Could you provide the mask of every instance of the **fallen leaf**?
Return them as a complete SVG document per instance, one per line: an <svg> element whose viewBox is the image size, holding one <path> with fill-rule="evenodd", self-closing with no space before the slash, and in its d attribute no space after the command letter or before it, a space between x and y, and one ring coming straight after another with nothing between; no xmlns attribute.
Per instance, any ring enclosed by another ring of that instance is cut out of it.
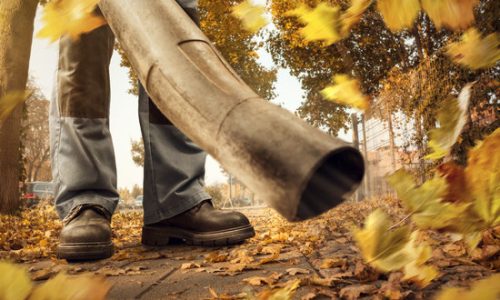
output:
<svg viewBox="0 0 500 300"><path fill-rule="evenodd" d="M432 252L430 247L421 243L417 243L418 230L414 232L410 235L409 227L403 226L390 231L390 221L388 216L382 211L379 208L368 216L362 229L355 229L353 233L362 255L369 264L378 269L385 272L394 271L404 269L406 279L414 281L423 286L425 286L439 274L433 267L424 265L431 256Z"/></svg>
<svg viewBox="0 0 500 300"><path fill-rule="evenodd" d="M70 277L62 273L60 273L55 277L40 285L34 288L30 297L31 300L60 299L82 300L89 299L102 300L106 299L106 296L112 285L108 283L102 278L89 275L81 275L77 277Z"/></svg>
<svg viewBox="0 0 500 300"><path fill-rule="evenodd" d="M198 268L202 267L201 266L201 264L192 262L188 262L190 263L184 263L182 264L180 269L183 270Z"/></svg>
<svg viewBox="0 0 500 300"><path fill-rule="evenodd" d="M377 0L377 6L378 10L382 16L387 26L391 31L395 32L401 30L405 28L411 28L420 10L420 5L419 0L406 0L402 1L398 0Z"/></svg>
<svg viewBox="0 0 500 300"><path fill-rule="evenodd" d="M431 130L429 133L430 139L429 146L434 152L425 157L429 159L439 159L449 154L451 148L457 141L467 121L466 113L468 111L471 89L474 83L468 83L462 90L457 99L453 98L445 100L437 114L437 118L441 127Z"/></svg>
<svg viewBox="0 0 500 300"><path fill-rule="evenodd" d="M446 46L446 53L455 63L460 64L474 70L488 68L494 66L500 58L500 39L498 33L493 33L483 38L477 29L472 28L463 34L460 41L451 43Z"/></svg>
<svg viewBox="0 0 500 300"><path fill-rule="evenodd" d="M462 246L457 244L451 243L453 244L447 244L442 247L442 250L446 253L453 257L459 257L463 256L467 253L466 249Z"/></svg>
<svg viewBox="0 0 500 300"><path fill-rule="evenodd" d="M500 298L500 274L495 274L485 279L472 283L471 287L472 288L468 290L463 288L445 288L438 293L435 298L437 300L458 300L456 299L465 300L496 300Z"/></svg>
<svg viewBox="0 0 500 300"><path fill-rule="evenodd" d="M347 299L352 300L358 299L361 295L369 295L376 291L377 289L375 285L368 284L365 284L361 285L350 285L341 289L339 295L343 298Z"/></svg>
<svg viewBox="0 0 500 300"><path fill-rule="evenodd" d="M422 0L422 6L425 11L438 29L444 26L453 29L464 29L474 22L474 14L473 10L475 5L480 1L478 0Z"/></svg>
<svg viewBox="0 0 500 300"><path fill-rule="evenodd" d="M246 0L232 8L232 12L235 17L239 19L242 23L244 28L248 31L252 33L258 32L261 28L265 26L268 22L264 16L265 8L262 6L252 4L249 0Z"/></svg>
<svg viewBox="0 0 500 300"><path fill-rule="evenodd" d="M310 272L310 270L302 268L290 268L286 270L287 274L294 276L298 274L309 274Z"/></svg>
<svg viewBox="0 0 500 300"><path fill-rule="evenodd" d="M474 148L469 151L467 165L465 169L465 173L470 193L474 200L474 210L478 216L482 219L485 224L484 229L493 228L500 225L500 152L500 128L497 128L493 133L477 144Z"/></svg>
<svg viewBox="0 0 500 300"><path fill-rule="evenodd" d="M213 263L224 262L228 260L229 254L225 253L221 253L220 251L215 251L217 252L212 252L206 255L205 256L205 261L209 263Z"/></svg>
<svg viewBox="0 0 500 300"><path fill-rule="evenodd" d="M347 260L346 260L342 258L328 258L323 260L320 266L320 269L325 269L337 267L345 268L345 267L347 264Z"/></svg>
<svg viewBox="0 0 500 300"><path fill-rule="evenodd" d="M42 38L48 38L53 42L65 35L69 35L73 39L78 39L80 35L91 31L107 23L102 17L94 15L94 11L99 0L56 0L48 2L44 8L44 10L42 18L43 28L38 32L37 37Z"/></svg>
<svg viewBox="0 0 500 300"><path fill-rule="evenodd" d="M296 290L299 288L301 281L300 279L298 279L287 282L283 288L268 290L264 290L260 292L257 296L257 300L285 300L292 299L295 294Z"/></svg>
<svg viewBox="0 0 500 300"><path fill-rule="evenodd" d="M270 286L274 285L281 277L283 275L275 272L274 273L267 277L257 276L246 278L242 280L242 281L254 286L260 286L263 284L265 284Z"/></svg>
<svg viewBox="0 0 500 300"><path fill-rule="evenodd" d="M350 106L361 110L365 110L369 108L369 98L362 93L360 89L360 85L358 80L350 78L348 75L343 74L339 74L334 76L333 80L334 84L328 86L321 91L321 95L326 99L337 103Z"/></svg>
<svg viewBox="0 0 500 300"><path fill-rule="evenodd" d="M340 40L341 36L339 32L340 22L340 8L337 6L331 6L324 2L322 2L313 9L303 4L302 4L297 8L286 13L285 15L298 17L299 21L305 25L299 32L306 41L322 41L325 46L330 45Z"/></svg>
<svg viewBox="0 0 500 300"><path fill-rule="evenodd" d="M369 7L373 1L371 0L351 0L351 4L349 8L342 14L341 19L342 26L341 29L341 36L346 37L353 26L357 24L362 17L364 13Z"/></svg>
<svg viewBox="0 0 500 300"><path fill-rule="evenodd" d="M30 280L27 272L24 268L20 267L8 262L0 261L0 291L2 291L1 299L23 300L27 298L32 288L32 284Z"/></svg>
<svg viewBox="0 0 500 300"><path fill-rule="evenodd" d="M394 188L398 196L402 201L408 212L412 214L412 220L421 228L440 229L452 227L456 225L456 220L461 217L469 209L470 203L463 203L455 204L441 201L447 194L448 188L446 180L441 177L435 177L427 181L420 186L415 185L416 179L404 169L401 169L386 178L393 189Z"/></svg>

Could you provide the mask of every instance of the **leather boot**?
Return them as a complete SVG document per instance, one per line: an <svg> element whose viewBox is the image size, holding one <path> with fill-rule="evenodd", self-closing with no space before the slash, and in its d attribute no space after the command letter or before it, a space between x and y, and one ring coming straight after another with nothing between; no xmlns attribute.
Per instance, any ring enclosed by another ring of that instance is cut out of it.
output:
<svg viewBox="0 0 500 300"><path fill-rule="evenodd" d="M102 207L95 205L83 205L76 208L63 220L64 225L59 238L59 245L57 249L57 254L58 258L71 261L104 259L113 255L113 244L111 238L111 215Z"/></svg>
<svg viewBox="0 0 500 300"><path fill-rule="evenodd" d="M175 240L182 240L188 244L206 246L221 246L239 243L255 235L254 229L245 215L234 211L227 211L215 209L210 201L204 201L195 207L181 214L151 225L144 225L142 233L142 244L150 246L164 246Z"/></svg>

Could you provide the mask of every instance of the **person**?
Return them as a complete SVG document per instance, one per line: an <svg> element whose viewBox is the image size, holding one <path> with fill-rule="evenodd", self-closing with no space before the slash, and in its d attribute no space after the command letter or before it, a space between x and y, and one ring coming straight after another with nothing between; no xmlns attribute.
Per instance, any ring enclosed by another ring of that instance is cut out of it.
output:
<svg viewBox="0 0 500 300"><path fill-rule="evenodd" d="M119 199L117 191L116 169L112 141L109 129L109 104L110 100L109 65L114 45L114 36L109 26L102 26L73 41L69 36L60 39L59 62L56 87L51 105L50 130L52 169L55 186L55 207L63 223L57 250L58 258L70 260L87 260L107 258L113 254L110 221ZM238 212L219 210L213 207L210 196L204 191L204 182L206 153L184 135L161 113L141 85L139 91L139 116L145 151L144 174L144 225L142 229L142 243L151 246L166 246L171 240L179 239L193 245L226 245L241 242L255 235L254 230L246 216ZM186 13L199 25L196 0L176 0Z"/></svg>

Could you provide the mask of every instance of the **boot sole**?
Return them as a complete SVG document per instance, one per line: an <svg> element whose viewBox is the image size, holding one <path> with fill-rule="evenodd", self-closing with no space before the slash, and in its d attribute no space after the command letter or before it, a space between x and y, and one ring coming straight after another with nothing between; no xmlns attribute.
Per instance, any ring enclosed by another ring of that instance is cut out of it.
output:
<svg viewBox="0 0 500 300"><path fill-rule="evenodd" d="M57 249L57 257L60 259L65 259L68 261L79 261L96 260L108 258L112 256L114 251L113 242L107 243L72 243L60 244Z"/></svg>
<svg viewBox="0 0 500 300"><path fill-rule="evenodd" d="M185 242L186 244L200 246L225 246L240 243L249 238L255 236L255 231L251 225L247 225L243 226L220 231L204 232L196 232L174 227L164 227L144 226L142 232L142 244L149 246L165 246L169 244L174 243L180 240Z"/></svg>

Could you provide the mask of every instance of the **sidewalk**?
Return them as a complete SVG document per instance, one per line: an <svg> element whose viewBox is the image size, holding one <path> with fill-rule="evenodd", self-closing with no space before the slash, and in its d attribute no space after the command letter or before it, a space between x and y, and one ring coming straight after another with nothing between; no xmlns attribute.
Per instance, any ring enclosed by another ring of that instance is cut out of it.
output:
<svg viewBox="0 0 500 300"><path fill-rule="evenodd" d="M71 274L91 273L105 277L112 285L108 299L247 299L265 291L290 285L300 279L300 285L292 299L382 299L388 295L394 299L429 299L444 285L467 285L470 281L480 279L494 272L493 268L472 261L459 249L451 247L448 241L443 241L443 247L434 247L433 263L440 268L441 277L424 289L401 280L401 273L396 272L389 275L380 274L363 262L353 241L349 229L354 224L358 225L373 207L360 203L344 206L318 219L300 223L288 223L271 210L265 208L244 210L255 227L257 235L245 243L231 247L205 248L182 245L172 245L160 249L143 247L140 243L140 218L136 215L128 218L135 221L125 222L123 214L115 216L120 224L129 224L129 228L115 228L117 252L111 259L90 263L68 264L61 260L49 259L27 263L33 281L42 282L62 271Z"/></svg>

